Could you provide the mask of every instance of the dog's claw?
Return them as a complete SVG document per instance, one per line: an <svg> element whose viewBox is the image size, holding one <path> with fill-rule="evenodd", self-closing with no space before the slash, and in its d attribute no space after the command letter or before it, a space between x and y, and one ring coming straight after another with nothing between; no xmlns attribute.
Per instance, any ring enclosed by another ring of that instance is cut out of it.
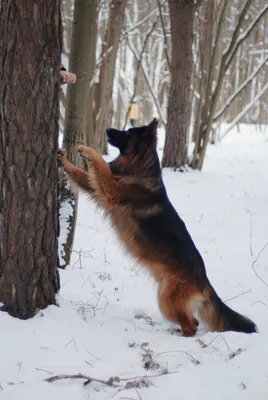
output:
<svg viewBox="0 0 268 400"><path fill-rule="evenodd" d="M84 148L83 146L79 146L77 150L78 150L80 156L85 159L89 161L90 161L90 159L88 155L84 153L83 152Z"/></svg>
<svg viewBox="0 0 268 400"><path fill-rule="evenodd" d="M80 156L85 159L89 161L90 161L90 158L85 154L81 152L80 151Z"/></svg>
<svg viewBox="0 0 268 400"><path fill-rule="evenodd" d="M67 154L65 149L58 149L57 153L57 157L59 158L62 157L66 157L66 153Z"/></svg>
<svg viewBox="0 0 268 400"><path fill-rule="evenodd" d="M58 149L57 153L57 157L58 165L59 167L64 169L64 166L62 161L66 156L67 153L65 149Z"/></svg>

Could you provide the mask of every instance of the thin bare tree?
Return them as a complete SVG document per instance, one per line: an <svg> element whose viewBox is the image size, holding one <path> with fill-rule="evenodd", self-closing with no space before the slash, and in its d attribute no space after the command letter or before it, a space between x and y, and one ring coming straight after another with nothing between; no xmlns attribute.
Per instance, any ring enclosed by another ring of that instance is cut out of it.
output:
<svg viewBox="0 0 268 400"><path fill-rule="evenodd" d="M111 126L113 114L113 102L112 97L116 59L119 45L119 41L123 25L127 0L112 0L109 9L109 14L107 26L103 40L100 58L98 65L98 78L91 85L89 98L90 104L88 109L87 122L87 143L95 149L103 154L107 154L106 126Z"/></svg>
<svg viewBox="0 0 268 400"><path fill-rule="evenodd" d="M89 88L91 82L94 74L96 39L96 26L98 7L98 0L92 0L87 1L81 0L75 0L73 21L72 36L69 64L69 70L73 72L77 75L77 82L73 85L68 85L65 114L65 122L63 142L63 146L67 151L69 160L74 164L83 168L81 157L78 158L77 147L85 142L85 135L87 104ZM61 189L60 214L60 223L61 227L60 246L61 266L63 267L69 264L70 260L74 237L76 223L78 198L70 189L66 181Z"/></svg>

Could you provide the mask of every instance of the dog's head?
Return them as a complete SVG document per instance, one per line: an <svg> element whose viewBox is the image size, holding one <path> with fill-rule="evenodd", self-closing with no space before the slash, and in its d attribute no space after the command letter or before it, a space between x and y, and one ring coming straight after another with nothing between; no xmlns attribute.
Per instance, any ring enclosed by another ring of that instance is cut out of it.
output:
<svg viewBox="0 0 268 400"><path fill-rule="evenodd" d="M111 128L106 130L107 135L109 144L119 149L120 155L131 156L135 156L139 154L143 154L149 151L155 151L157 142L156 133L158 121L154 118L149 125L145 126L131 128L127 130L119 130Z"/></svg>
<svg viewBox="0 0 268 400"><path fill-rule="evenodd" d="M158 121L154 118L148 125L139 127L131 128L126 131L122 131L114 129L107 129L108 142L113 146L120 150L120 154L116 159L109 163L112 172L118 175L129 176L127 175L143 177L141 176L161 178L161 168L156 148L157 144L157 127Z"/></svg>

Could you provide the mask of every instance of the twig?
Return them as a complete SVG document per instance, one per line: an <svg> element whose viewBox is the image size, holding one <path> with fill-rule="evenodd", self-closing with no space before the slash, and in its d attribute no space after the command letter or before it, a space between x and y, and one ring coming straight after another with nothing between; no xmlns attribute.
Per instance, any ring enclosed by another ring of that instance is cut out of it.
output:
<svg viewBox="0 0 268 400"><path fill-rule="evenodd" d="M135 391L139 397L139 400L142 400L141 395L140 396L139 392L137 388L134 388Z"/></svg>
<svg viewBox="0 0 268 400"><path fill-rule="evenodd" d="M136 400L134 398L126 397L120 397L121 400Z"/></svg>
<svg viewBox="0 0 268 400"><path fill-rule="evenodd" d="M254 266L257 261L259 257L267 246L268 246L268 241L263 247L259 253L258 254L256 258L253 262L252 264L252 268L254 272L259 279L260 281L264 283L264 285L268 287L268 285L260 276L256 271Z"/></svg>
<svg viewBox="0 0 268 400"><path fill-rule="evenodd" d="M231 351L229 346L228 344L222 335L217 335L208 345L204 342L198 339L196 341L202 348L206 348L212 344L215 339L216 341L217 337L221 337L222 339L225 343L229 352L227 359L227 361L232 359L246 350L247 349L238 348L237 350L233 351Z"/></svg>
<svg viewBox="0 0 268 400"><path fill-rule="evenodd" d="M139 71L141 67L142 60L144 52L146 51L146 47L150 36L154 30L157 24L158 16L157 17L154 21L151 27L147 32L143 42L142 48L140 54L137 58L137 63L136 72L134 80L134 90L130 100L128 109L125 117L125 121L123 129L126 129L129 113L131 109L131 105L136 95L138 79L139 77ZM131 50L131 44L130 46L128 35L127 37L127 42Z"/></svg>
<svg viewBox="0 0 268 400"><path fill-rule="evenodd" d="M261 301L255 301L252 303L250 304L253 305L257 303L259 303L267 307L268 307L267 304Z"/></svg>
<svg viewBox="0 0 268 400"><path fill-rule="evenodd" d="M230 353L228 357L229 360L233 359L234 357L240 354L246 350L247 349L238 348L237 350Z"/></svg>
<svg viewBox="0 0 268 400"><path fill-rule="evenodd" d="M175 351L170 350L172 351L167 351L156 354L156 356L154 357L156 357L163 354L179 352L180 353L186 354L187 356L194 365L200 365L200 361L194 358L191 354L186 351L182 350L173 350Z"/></svg>
<svg viewBox="0 0 268 400"><path fill-rule="evenodd" d="M227 302L243 295L248 293L252 293L252 290L250 289L248 290L243 292L224 301L225 302Z"/></svg>
<svg viewBox="0 0 268 400"><path fill-rule="evenodd" d="M220 139L221 140L227 135L234 126L238 124L238 123L243 117L256 103L264 94L268 89L268 81L257 94L243 109L232 121L229 126L224 132L221 136Z"/></svg>
<svg viewBox="0 0 268 400"><path fill-rule="evenodd" d="M52 375L52 372L39 368L35 368L35 370L48 373L48 374Z"/></svg>
<svg viewBox="0 0 268 400"><path fill-rule="evenodd" d="M236 47L237 41L239 36L240 30L242 26L248 11L253 1L254 0L246 0L244 5L239 15L239 17L232 35L231 40L227 49L224 51L223 56L224 62L226 69L229 64L231 60L232 59L229 58L234 56L234 50Z"/></svg>
<svg viewBox="0 0 268 400"><path fill-rule="evenodd" d="M151 12L143 19L137 23L133 26L128 29L129 30L124 31L120 40L122 41L125 37L126 36L132 31L136 29L143 24L149 20L151 16L152 16L157 13L158 13L158 7Z"/></svg>
<svg viewBox="0 0 268 400"><path fill-rule="evenodd" d="M235 43L231 43L231 44L227 52L227 60L225 65L226 69L228 68L239 47L243 41L247 38L259 21L268 10L268 4L265 5L257 15L255 18L243 33L238 37L239 32L243 21L249 7L248 4L250 5L252 2L252 0L248 0L248 1L245 6L240 15L240 17L236 28L233 37L235 41Z"/></svg>
<svg viewBox="0 0 268 400"><path fill-rule="evenodd" d="M89 351L85 346L83 343L83 346L87 353L94 357L96 358L94 359L101 361L101 359L94 354Z"/></svg>
<svg viewBox="0 0 268 400"><path fill-rule="evenodd" d="M230 348L227 342L223 336L219 334L207 345L209 346L219 337L224 341L228 350L230 351Z"/></svg>
<svg viewBox="0 0 268 400"><path fill-rule="evenodd" d="M213 118L213 122L215 122L226 110L235 99L248 84L252 82L252 81L258 73L268 61L268 54L265 58L258 66L243 82L238 88L227 100L220 110L215 114Z"/></svg>
<svg viewBox="0 0 268 400"><path fill-rule="evenodd" d="M84 362L89 365L91 368L92 366L92 364L90 362L86 361Z"/></svg>
<svg viewBox="0 0 268 400"><path fill-rule="evenodd" d="M68 345L72 343L73 341L76 349L77 351L77 348L75 338L71 339L65 346L65 348L69 346Z"/></svg>
<svg viewBox="0 0 268 400"><path fill-rule="evenodd" d="M161 0L157 0L159 12L161 24L162 25L162 29L164 37L164 50L168 67L169 71L170 73L171 71L171 64L168 53L168 43L167 36L166 32L165 25L162 12L162 5L160 1Z"/></svg>
<svg viewBox="0 0 268 400"><path fill-rule="evenodd" d="M202 348L207 348L208 346L205 342L199 339L196 340L196 341L201 347Z"/></svg>
<svg viewBox="0 0 268 400"><path fill-rule="evenodd" d="M142 60L140 66L140 67L148 87L148 88L153 100L158 112L159 116L160 119L164 127L165 125L166 127L166 123L165 119L162 114L161 108L158 102L157 97L154 92L150 82L149 79L148 75L143 65ZM136 52L136 51L131 44L129 40L127 43L130 49L138 62L139 61L139 57Z"/></svg>
<svg viewBox="0 0 268 400"><path fill-rule="evenodd" d="M121 400L136 400L134 398L126 397L120 397Z"/></svg>
<svg viewBox="0 0 268 400"><path fill-rule="evenodd" d="M164 369L161 373L155 374L150 375L136 376L129 378L119 378L121 382L122 381L127 381L127 382L136 380L141 379L148 379L158 377L165 375L167 375L176 374L180 372L178 371L169 372L167 369Z"/></svg>
<svg viewBox="0 0 268 400"><path fill-rule="evenodd" d="M52 383L53 382L58 380L73 379L83 379L87 381L83 384L85 385L91 382L96 382L101 383L105 385L110 386L119 387L119 385L113 383L116 381L116 378L108 378L110 379L106 381L101 379L95 378L90 377L90 376L79 373L80 374L68 375L58 375L45 379L44 381Z"/></svg>

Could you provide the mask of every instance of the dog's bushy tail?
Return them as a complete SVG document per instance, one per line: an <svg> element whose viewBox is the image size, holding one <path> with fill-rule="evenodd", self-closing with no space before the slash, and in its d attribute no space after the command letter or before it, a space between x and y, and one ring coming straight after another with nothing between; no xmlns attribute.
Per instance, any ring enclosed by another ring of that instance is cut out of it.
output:
<svg viewBox="0 0 268 400"><path fill-rule="evenodd" d="M203 300L199 309L199 314L200 318L210 331L233 331L247 333L251 333L258 332L256 324L248 318L236 312L226 305L219 297L209 282L208 282L203 293L204 302Z"/></svg>

